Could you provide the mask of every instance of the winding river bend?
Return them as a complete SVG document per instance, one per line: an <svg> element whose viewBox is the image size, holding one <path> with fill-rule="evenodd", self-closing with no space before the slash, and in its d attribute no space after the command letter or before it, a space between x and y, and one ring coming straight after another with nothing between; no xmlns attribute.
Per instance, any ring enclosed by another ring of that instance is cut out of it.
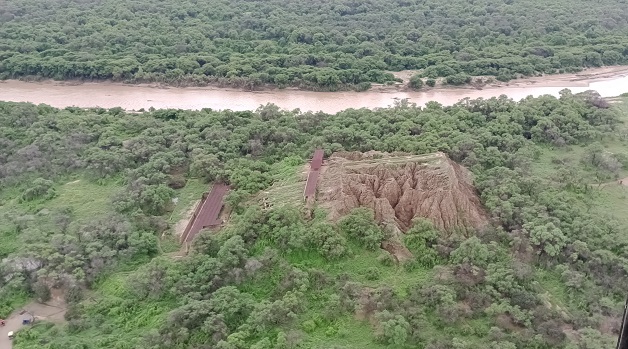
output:
<svg viewBox="0 0 628 349"><path fill-rule="evenodd" d="M275 90L256 92L214 88L164 88L107 83L68 84L52 82L42 82L32 83L12 80L0 82L0 100L7 101L42 103L61 108L71 106L84 107L101 107L105 108L120 107L129 110L147 109L151 107L158 108L199 109L203 108L241 110L251 110L267 103L273 103L284 109L296 109L328 112L333 113L350 108L374 108L392 106L396 100L408 98L410 102L422 105L429 101L436 101L445 105L451 105L464 98L490 98L505 95L518 101L530 95L537 96L547 94L557 96L562 89L569 88L575 93L587 90L597 90L602 97L611 97L628 92L628 66L603 76L587 75L573 75L569 78L558 76L531 79L506 86L485 88L480 90L467 88L435 89L423 92L412 92L391 90L358 92L317 92L293 90Z"/></svg>

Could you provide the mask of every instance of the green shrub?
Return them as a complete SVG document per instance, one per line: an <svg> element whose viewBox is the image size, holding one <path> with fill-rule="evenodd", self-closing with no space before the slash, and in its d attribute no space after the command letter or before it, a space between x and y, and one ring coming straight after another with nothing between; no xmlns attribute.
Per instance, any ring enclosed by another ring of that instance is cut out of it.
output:
<svg viewBox="0 0 628 349"><path fill-rule="evenodd" d="M409 86L413 89L417 90L423 87L423 81L420 74L415 74L410 78L409 82Z"/></svg>
<svg viewBox="0 0 628 349"><path fill-rule="evenodd" d="M22 194L20 199L24 202L31 201L37 199L42 199L47 200L53 198L56 194L56 193L53 187L54 183L52 181L41 178L38 178L33 181L32 186L25 190Z"/></svg>
<svg viewBox="0 0 628 349"><path fill-rule="evenodd" d="M384 234L382 230L374 221L374 216L372 210L365 208L356 208L348 215L344 217L339 221L338 226L342 232L366 248L372 250L379 248L384 237Z"/></svg>
<svg viewBox="0 0 628 349"><path fill-rule="evenodd" d="M338 328L337 328L333 326L329 326L325 331L325 335L328 337L332 337L338 334Z"/></svg>
<svg viewBox="0 0 628 349"><path fill-rule="evenodd" d="M382 330L378 338L383 342L392 345L399 346L404 344L407 340L410 329L410 325L402 315L393 314L388 311L384 311L377 314L376 317L379 322Z"/></svg>
<svg viewBox="0 0 628 349"><path fill-rule="evenodd" d="M440 263L439 257L436 251L431 247L436 243L439 233L430 221L425 219L420 219L415 221L411 229L404 235L404 243L409 250L416 256L416 266L412 263L407 263L406 270L414 268L417 266L422 266L426 268L431 268L435 265Z"/></svg>
<svg viewBox="0 0 628 349"><path fill-rule="evenodd" d="M370 281L378 280L381 276L380 270L378 268L374 267L371 267L367 269L365 273L365 278Z"/></svg>
<svg viewBox="0 0 628 349"><path fill-rule="evenodd" d="M350 332L348 329L344 328L339 328L337 331L337 336L340 338L345 338L349 336Z"/></svg>
<svg viewBox="0 0 628 349"><path fill-rule="evenodd" d="M385 251L384 251L377 257L377 261L381 264L385 266L391 266L395 264L397 262L396 261L393 256L389 253Z"/></svg>
<svg viewBox="0 0 628 349"><path fill-rule="evenodd" d="M421 264L415 258L414 260L406 261L403 265L405 271L410 272L411 272L419 268Z"/></svg>
<svg viewBox="0 0 628 349"><path fill-rule="evenodd" d="M370 82L360 82L355 86L355 90L359 92L365 91L369 90L372 86Z"/></svg>
<svg viewBox="0 0 628 349"><path fill-rule="evenodd" d="M445 80L447 84L454 85L462 85L470 82L472 78L468 75L464 73L458 73L456 74L447 76Z"/></svg>
<svg viewBox="0 0 628 349"><path fill-rule="evenodd" d="M33 291L37 297L39 302L45 303L51 299L51 291L49 287L44 282L40 281L37 281L32 285Z"/></svg>
<svg viewBox="0 0 628 349"><path fill-rule="evenodd" d="M303 322L301 326L304 331L308 333L312 333L316 328L317 327L316 323L312 320L307 320Z"/></svg>

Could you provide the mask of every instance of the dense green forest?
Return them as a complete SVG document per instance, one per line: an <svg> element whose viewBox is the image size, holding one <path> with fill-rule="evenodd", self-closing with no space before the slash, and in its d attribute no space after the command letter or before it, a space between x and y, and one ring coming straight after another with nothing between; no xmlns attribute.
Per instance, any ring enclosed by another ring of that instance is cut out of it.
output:
<svg viewBox="0 0 628 349"><path fill-rule="evenodd" d="M504 82L522 75L576 71L584 68L628 63L628 3L624 0L575 1L503 0L422 0L246 1L242 0L224 1L97 0L1 0L0 5L0 78L109 79L132 82L163 82L173 84L215 84L249 88L270 84L281 87L292 86L309 89L334 90L347 88L366 89L373 83L395 82L390 71L419 70L424 78L446 77L449 84L467 83L471 76L491 75Z"/></svg>
<svg viewBox="0 0 628 349"><path fill-rule="evenodd" d="M61 289L69 306L65 324L54 325L42 322L19 332L14 344L17 349L44 348L212 348L231 349L346 348L513 349L531 348L606 349L614 344L628 284L628 221L624 216L627 190L615 180L628 174L627 136L628 101L613 105L592 93L574 95L565 89L559 98L544 96L515 102L506 98L466 100L447 108L433 101L421 109L402 101L392 108L376 110L347 110L336 114L287 112L269 104L250 112L161 110L143 113L126 113L120 109L61 109L23 103L0 103L0 316L5 316L32 297L43 301ZM417 258L400 266L376 246L384 234L368 211L356 210L336 223L328 221L326 211L318 208L310 218L296 205L283 205L264 211L256 198L259 191L277 183L291 181L317 146L329 153L340 150L404 152L417 154L440 151L472 170L481 200L491 217L491 227L468 237L442 234L427 221L416 221L404 239ZM189 255L177 258L178 243L170 236L171 226L214 180L228 181L235 189L226 200L233 211L229 224L219 234L205 233L198 236Z"/></svg>

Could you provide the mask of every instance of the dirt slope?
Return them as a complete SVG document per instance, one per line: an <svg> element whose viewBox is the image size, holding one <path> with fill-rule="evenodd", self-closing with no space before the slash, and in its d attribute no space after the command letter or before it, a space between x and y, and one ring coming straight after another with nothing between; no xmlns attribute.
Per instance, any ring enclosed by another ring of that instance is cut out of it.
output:
<svg viewBox="0 0 628 349"><path fill-rule="evenodd" d="M482 229L487 223L487 218L478 198L469 173L465 168L450 160L443 153L415 156L396 154L392 156L388 154L371 152L366 154L356 153L336 153L329 159L327 168L320 179L319 201L331 209L332 219L337 219L357 207L368 207L374 210L376 219L381 223L393 223L403 232L411 227L413 218L422 217L430 219L439 229L450 234L456 232L464 233L474 229Z"/></svg>

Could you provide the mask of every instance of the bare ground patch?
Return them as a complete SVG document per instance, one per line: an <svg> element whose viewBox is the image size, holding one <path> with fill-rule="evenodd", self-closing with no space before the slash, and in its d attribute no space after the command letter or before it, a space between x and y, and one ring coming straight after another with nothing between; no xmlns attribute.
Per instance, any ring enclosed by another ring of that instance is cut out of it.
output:
<svg viewBox="0 0 628 349"><path fill-rule="evenodd" d="M405 245L403 241L403 233L395 226L389 225L387 228L387 233L386 240L382 241L381 248L385 250L392 255L395 259L397 263L402 264L406 262L415 259L413 255Z"/></svg>
<svg viewBox="0 0 628 349"><path fill-rule="evenodd" d="M604 334L611 335L617 335L621 326L621 318L610 316L604 316L601 320L599 327L599 331Z"/></svg>
<svg viewBox="0 0 628 349"><path fill-rule="evenodd" d="M328 159L327 168L319 182L319 193L318 200L322 206L330 209L330 219L336 220L358 207L367 207L373 210L377 221L386 225L392 224L401 231L409 230L415 218L422 217L431 220L436 227L449 234L459 232L464 234L471 230L484 228L488 223L487 216L473 187L470 174L465 168L450 160L442 152L420 156L371 152L369 153L337 153Z"/></svg>
<svg viewBox="0 0 628 349"><path fill-rule="evenodd" d="M181 219L176 223L174 227L175 233L177 237L181 237L190 221L196 209L196 208L200 202L200 200L196 200L184 214L182 219Z"/></svg>
<svg viewBox="0 0 628 349"><path fill-rule="evenodd" d="M15 311L9 318L5 319L5 326L0 327L0 349L12 349L12 341L8 337L9 332L16 332L29 326L23 324L24 319L33 323L43 321L59 324L65 323L64 316L68 308L63 296L63 290L59 289L51 289L51 300L46 303L31 302L22 308Z"/></svg>

